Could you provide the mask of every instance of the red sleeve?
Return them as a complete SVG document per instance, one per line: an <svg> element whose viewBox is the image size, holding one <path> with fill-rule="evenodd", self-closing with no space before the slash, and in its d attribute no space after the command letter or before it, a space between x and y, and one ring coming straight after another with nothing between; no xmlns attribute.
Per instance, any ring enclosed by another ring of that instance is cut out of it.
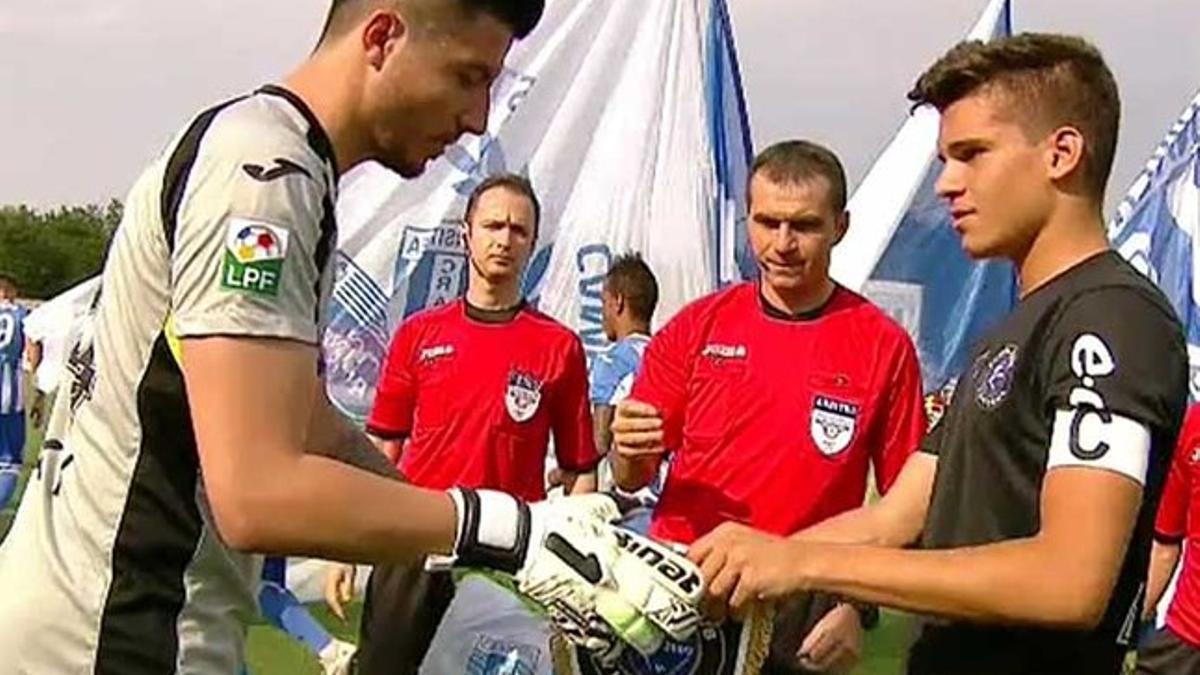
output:
<svg viewBox="0 0 1200 675"><path fill-rule="evenodd" d="M1189 411L1173 457L1165 488L1162 495L1155 523L1155 539L1165 543L1177 543L1185 537L1190 493L1190 478L1189 459L1198 446L1197 427L1200 423L1200 406L1193 406Z"/></svg>
<svg viewBox="0 0 1200 675"><path fill-rule="evenodd" d="M664 428L664 445L669 451L682 447L682 435L687 397L687 387L692 365L694 350L691 345L691 311L684 309L652 338L647 348L629 398L654 406L663 418Z"/></svg>
<svg viewBox="0 0 1200 675"><path fill-rule="evenodd" d="M895 352L886 391L881 398L884 406L876 441L872 446L872 460L875 471L877 489L882 494L890 488L911 454L918 449L928 423L925 415L921 374L918 360L911 339L905 334L899 338L899 348Z"/></svg>
<svg viewBox="0 0 1200 675"><path fill-rule="evenodd" d="M377 437L390 440L401 438L411 432L416 398L416 378L413 370L414 358L415 331L411 322L404 322L394 336L384 363L381 376L377 384L374 402L366 424L367 431Z"/></svg>
<svg viewBox="0 0 1200 675"><path fill-rule="evenodd" d="M575 473L585 473L594 470L599 462L600 458L595 446L591 412L588 396L586 360L580 341L572 336L562 378L558 384L552 404L552 419L555 453L560 468Z"/></svg>

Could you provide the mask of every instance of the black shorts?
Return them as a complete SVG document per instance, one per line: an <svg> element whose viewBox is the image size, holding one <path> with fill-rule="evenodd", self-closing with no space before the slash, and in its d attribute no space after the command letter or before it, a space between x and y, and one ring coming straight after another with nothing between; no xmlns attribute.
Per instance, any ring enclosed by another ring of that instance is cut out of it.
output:
<svg viewBox="0 0 1200 675"><path fill-rule="evenodd" d="M797 654L803 641L821 619L838 604L833 596L817 593L794 596L778 608L768 658L763 670L763 675L806 675L813 672L800 664Z"/></svg>
<svg viewBox="0 0 1200 675"><path fill-rule="evenodd" d="M1137 657L1137 666L1135 672L1139 675L1200 675L1200 650L1186 643L1167 627L1152 633L1139 647Z"/></svg>
<svg viewBox="0 0 1200 675"><path fill-rule="evenodd" d="M966 624L926 624L909 652L907 670L908 675L1119 675L1123 672L1127 651L1124 647L1097 636L1066 631L978 626Z"/></svg>
<svg viewBox="0 0 1200 675"><path fill-rule="evenodd" d="M401 565L381 565L374 568L368 582L360 628L355 675L405 675L416 674L454 595L454 585L450 572L429 573L424 570L423 561Z"/></svg>

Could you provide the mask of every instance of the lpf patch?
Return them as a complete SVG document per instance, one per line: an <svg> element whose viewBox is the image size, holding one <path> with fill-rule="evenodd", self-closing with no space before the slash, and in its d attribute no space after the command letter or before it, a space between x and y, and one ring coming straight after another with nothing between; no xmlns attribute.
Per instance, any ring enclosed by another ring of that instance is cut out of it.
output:
<svg viewBox="0 0 1200 675"><path fill-rule="evenodd" d="M974 368L974 391L977 404L985 409L993 409L1002 403L1007 396L1013 384L1018 352L1017 345L1009 343L1005 345L994 354L989 357L986 353L977 359Z"/></svg>
<svg viewBox="0 0 1200 675"><path fill-rule="evenodd" d="M506 409L513 420L520 423L526 422L534 417L540 405L542 397L542 381L528 373L515 370L510 372L506 389L505 398Z"/></svg>
<svg viewBox="0 0 1200 675"><path fill-rule="evenodd" d="M282 269L288 248L289 234L288 230L266 223L231 217L227 225L226 244L222 266L221 287L227 290L240 291L267 296L277 296L282 278Z"/></svg>
<svg viewBox="0 0 1200 675"><path fill-rule="evenodd" d="M810 422L810 431L812 439L822 454L832 457L844 451L850 444L854 436L859 409L858 405L818 394L814 399Z"/></svg>

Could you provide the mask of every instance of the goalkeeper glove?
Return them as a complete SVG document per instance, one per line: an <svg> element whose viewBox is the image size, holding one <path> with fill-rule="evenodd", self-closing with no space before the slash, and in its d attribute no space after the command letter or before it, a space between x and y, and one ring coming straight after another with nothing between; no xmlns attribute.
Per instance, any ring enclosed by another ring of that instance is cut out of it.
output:
<svg viewBox="0 0 1200 675"><path fill-rule="evenodd" d="M697 568L679 552L611 524L622 516L611 496L597 494L557 498L529 505L505 493L484 490L454 489L450 493L457 507L458 525L453 565L461 567L484 567L512 574L519 591L546 609L553 623L571 640L599 653L618 654L626 642L645 655L656 650L667 636L682 641L692 634L700 621L699 605L704 585Z"/></svg>

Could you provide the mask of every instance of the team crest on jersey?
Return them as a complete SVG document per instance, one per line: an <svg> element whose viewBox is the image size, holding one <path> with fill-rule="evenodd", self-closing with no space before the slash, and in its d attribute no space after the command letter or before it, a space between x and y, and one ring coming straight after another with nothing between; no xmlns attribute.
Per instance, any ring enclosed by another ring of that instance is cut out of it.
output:
<svg viewBox="0 0 1200 675"><path fill-rule="evenodd" d="M857 405L825 396L818 395L814 399L810 420L810 431L812 439L822 454L831 457L843 452L849 445L854 436L859 409Z"/></svg>
<svg viewBox="0 0 1200 675"><path fill-rule="evenodd" d="M515 370L509 374L505 397L506 409L513 420L521 423L526 422L533 418L539 408L542 396L542 382L531 374Z"/></svg>
<svg viewBox="0 0 1200 675"><path fill-rule="evenodd" d="M266 223L240 218L231 218L228 223L226 242L221 278L221 288L228 290L247 292L258 295L277 296L282 276L282 269L288 246L289 231Z"/></svg>
<svg viewBox="0 0 1200 675"><path fill-rule="evenodd" d="M1008 343L993 355L983 354L976 361L973 369L976 403L985 409L993 409L1002 403L1010 390L1013 383L1018 351L1017 345Z"/></svg>
<svg viewBox="0 0 1200 675"><path fill-rule="evenodd" d="M500 640L483 635L479 635L466 664L465 675L486 675L494 673L503 673L507 675L534 675L541 657L541 650L531 645Z"/></svg>

